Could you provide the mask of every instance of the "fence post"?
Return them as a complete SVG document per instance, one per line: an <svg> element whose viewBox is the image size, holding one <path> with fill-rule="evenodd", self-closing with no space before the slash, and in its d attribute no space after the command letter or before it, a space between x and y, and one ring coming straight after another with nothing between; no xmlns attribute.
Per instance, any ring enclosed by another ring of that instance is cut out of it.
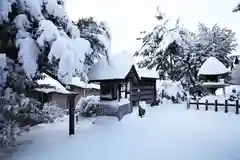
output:
<svg viewBox="0 0 240 160"><path fill-rule="evenodd" d="M219 111L218 110L217 104L217 100L215 100L215 112Z"/></svg>
<svg viewBox="0 0 240 160"><path fill-rule="evenodd" d="M225 113L228 113L228 100L225 100Z"/></svg>
<svg viewBox="0 0 240 160"><path fill-rule="evenodd" d="M238 100L236 100L236 114L239 114L239 107Z"/></svg>
<svg viewBox="0 0 240 160"><path fill-rule="evenodd" d="M187 109L190 109L190 98L188 98L187 103Z"/></svg>
<svg viewBox="0 0 240 160"><path fill-rule="evenodd" d="M205 110L208 111L208 100L206 100L206 106Z"/></svg>
<svg viewBox="0 0 240 160"><path fill-rule="evenodd" d="M197 110L199 110L199 98L197 98L197 105L196 103L197 107Z"/></svg>

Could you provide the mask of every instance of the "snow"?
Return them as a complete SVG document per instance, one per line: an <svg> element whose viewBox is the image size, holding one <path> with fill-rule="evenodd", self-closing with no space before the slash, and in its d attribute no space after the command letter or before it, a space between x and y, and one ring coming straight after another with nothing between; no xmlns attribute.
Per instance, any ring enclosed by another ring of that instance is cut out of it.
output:
<svg viewBox="0 0 240 160"><path fill-rule="evenodd" d="M157 80L156 82L156 86L158 94L160 94L162 91L163 89L165 94L166 93L168 96L173 97L171 96L176 97L177 95L178 94L183 95L184 91L185 92L183 88L182 87L180 82L174 82L171 80Z"/></svg>
<svg viewBox="0 0 240 160"><path fill-rule="evenodd" d="M18 39L16 40L16 44L19 48L19 54L18 52L19 63L20 61L23 65L23 68L26 73L26 75L30 78L34 76L37 69L38 69L37 60L40 53L38 47L33 39L29 37L27 37L22 39Z"/></svg>
<svg viewBox="0 0 240 160"><path fill-rule="evenodd" d="M73 77L71 83L70 84L81 88L92 89L98 89L99 90L100 89L100 85L91 83L89 84L83 81L78 77Z"/></svg>
<svg viewBox="0 0 240 160"><path fill-rule="evenodd" d="M137 72L141 79L142 78L154 78L158 79L159 77L158 72L154 69L156 68L150 69L144 68L140 68L136 67ZM135 66L137 66L136 64Z"/></svg>
<svg viewBox="0 0 240 160"><path fill-rule="evenodd" d="M63 7L62 6L57 4L57 0L43 0L44 5L45 3L46 9L50 15L54 15L54 17L63 18L61 19L65 18L69 18L66 16L66 13Z"/></svg>
<svg viewBox="0 0 240 160"><path fill-rule="evenodd" d="M13 22L16 28L20 30L23 30L26 31L24 30L30 28L30 23L26 15L25 14L21 14L17 16L16 16Z"/></svg>
<svg viewBox="0 0 240 160"><path fill-rule="evenodd" d="M76 135L72 136L68 136L68 118L67 116L51 124L41 124L35 127L29 132L20 137L19 141L24 143L9 160L55 160L78 159L97 160L101 159L110 160L144 160L148 159L153 160L165 159L194 160L220 160L239 159L240 139L240 133L239 124L240 116L233 113L215 112L209 108L208 112L201 110L197 111L195 109L186 110L186 104L180 105L161 105L161 107L155 107L147 108L146 114L143 118L137 117L137 109L131 114L125 116L120 122L114 117L80 118L76 125Z"/></svg>
<svg viewBox="0 0 240 160"><path fill-rule="evenodd" d="M218 102L219 103L224 104L226 99L227 98L223 95L207 95L209 96L205 96L200 99L199 102L205 103L207 99L208 101L208 103L214 103L216 99Z"/></svg>
<svg viewBox="0 0 240 160"><path fill-rule="evenodd" d="M71 39L63 37L58 37L53 43L50 52L48 56L48 58L51 62L54 58L56 59L60 59L59 63L58 76L61 81L66 84L69 84L72 80L72 78L76 72L78 73L82 73L84 69L84 66L85 54L90 51L90 42L81 38L77 38ZM87 78L86 74L85 76L84 74L84 78Z"/></svg>
<svg viewBox="0 0 240 160"><path fill-rule="evenodd" d="M44 18L41 11L42 7L41 9L42 3L44 1L40 0L34 0L36 1L28 0L20 0L20 4L22 9L27 12L30 13L30 14L34 19L39 20L39 21L44 19Z"/></svg>
<svg viewBox="0 0 240 160"><path fill-rule="evenodd" d="M94 81L92 80L117 79L124 79L127 75L134 63L132 56L132 55L125 51L122 52L110 55L109 58L110 63L109 64L104 56L94 67L88 74L88 76L89 80Z"/></svg>
<svg viewBox="0 0 240 160"><path fill-rule="evenodd" d="M229 71L217 58L213 57L209 57L203 64L199 70L198 75L216 75L228 73Z"/></svg>
<svg viewBox="0 0 240 160"><path fill-rule="evenodd" d="M123 98L121 99L118 101L119 100L105 101L98 101L100 102L97 101L93 102L93 101L88 104L105 104L109 106L109 107L113 107L116 108L117 106L117 108L123 105L128 104L131 102L127 99Z"/></svg>
<svg viewBox="0 0 240 160"><path fill-rule="evenodd" d="M44 47L45 42L49 43L50 44L56 40L60 35L58 30L56 26L49 20L41 20L39 24L41 26L38 29L38 34L40 34L39 39L38 37L37 42L40 47Z"/></svg>
<svg viewBox="0 0 240 160"><path fill-rule="evenodd" d="M232 77L231 82L231 83L236 85L240 85L240 65L239 64L237 65L232 69L231 74L231 79Z"/></svg>
<svg viewBox="0 0 240 160"><path fill-rule="evenodd" d="M219 87L224 87L228 85L228 84L223 83L225 82L203 82L201 85L201 86L206 87L211 87L209 88L216 87L217 89L217 87L221 88Z"/></svg>
<svg viewBox="0 0 240 160"><path fill-rule="evenodd" d="M65 87L61 85L58 81L52 78L48 75L44 73L41 75L46 76L44 79L41 79L36 82L40 85L50 85L55 88L37 88L36 90L41 92L48 93L54 92L66 94L71 94L71 92L67 90L66 89Z"/></svg>
<svg viewBox="0 0 240 160"><path fill-rule="evenodd" d="M4 22L2 21L7 21L8 19L8 0L1 0L0 3L0 23Z"/></svg>
<svg viewBox="0 0 240 160"><path fill-rule="evenodd" d="M228 57L239 57L240 56L240 52L236 52L229 54Z"/></svg>

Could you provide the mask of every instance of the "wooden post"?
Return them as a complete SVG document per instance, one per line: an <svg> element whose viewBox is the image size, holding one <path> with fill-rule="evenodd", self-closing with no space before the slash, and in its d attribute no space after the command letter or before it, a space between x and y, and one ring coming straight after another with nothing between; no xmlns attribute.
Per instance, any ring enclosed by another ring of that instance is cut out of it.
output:
<svg viewBox="0 0 240 160"><path fill-rule="evenodd" d="M206 100L206 106L205 110L208 111L208 100Z"/></svg>
<svg viewBox="0 0 240 160"><path fill-rule="evenodd" d="M223 93L225 97L226 95L226 89L227 88L223 87Z"/></svg>
<svg viewBox="0 0 240 160"><path fill-rule="evenodd" d="M215 112L219 111L218 110L217 104L217 100L215 100Z"/></svg>
<svg viewBox="0 0 240 160"><path fill-rule="evenodd" d="M71 94L72 95L68 95L68 101L69 115L69 135L74 135L75 133L74 119L75 119L74 115L74 111L75 107L74 102L75 95Z"/></svg>
<svg viewBox="0 0 240 160"><path fill-rule="evenodd" d="M190 98L188 98L187 101L187 109L190 109Z"/></svg>
<svg viewBox="0 0 240 160"><path fill-rule="evenodd" d="M127 92L128 84L126 82L125 87L125 98L127 98Z"/></svg>
<svg viewBox="0 0 240 160"><path fill-rule="evenodd" d="M157 93L156 84L156 80L154 80L154 104L157 105Z"/></svg>
<svg viewBox="0 0 240 160"><path fill-rule="evenodd" d="M197 105L196 103L197 107L197 110L199 110L199 98L197 98Z"/></svg>
<svg viewBox="0 0 240 160"><path fill-rule="evenodd" d="M236 100L236 114L239 114L239 109L238 100Z"/></svg>
<svg viewBox="0 0 240 160"><path fill-rule="evenodd" d="M118 103L120 100L119 87L117 84L117 99Z"/></svg>
<svg viewBox="0 0 240 160"><path fill-rule="evenodd" d="M228 100L225 100L225 113L228 113Z"/></svg>
<svg viewBox="0 0 240 160"><path fill-rule="evenodd" d="M130 91L129 95L130 99L130 103L131 111L133 111L133 106L132 93L132 81L130 79Z"/></svg>

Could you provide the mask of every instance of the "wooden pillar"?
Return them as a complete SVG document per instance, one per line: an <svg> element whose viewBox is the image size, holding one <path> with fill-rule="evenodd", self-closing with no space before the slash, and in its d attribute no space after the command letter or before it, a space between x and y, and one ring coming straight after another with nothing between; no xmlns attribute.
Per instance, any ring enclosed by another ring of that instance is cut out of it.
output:
<svg viewBox="0 0 240 160"><path fill-rule="evenodd" d="M130 106L133 111L133 106L132 93L132 81L130 79L130 96L129 94L130 100Z"/></svg>
<svg viewBox="0 0 240 160"><path fill-rule="evenodd" d="M128 83L126 83L125 86L125 98L127 98L127 93Z"/></svg>
<svg viewBox="0 0 240 160"><path fill-rule="evenodd" d="M157 97L156 84L156 80L154 80L154 103L156 106L157 102L156 97Z"/></svg>
<svg viewBox="0 0 240 160"><path fill-rule="evenodd" d="M225 97L226 95L226 90L224 86L223 88L223 93Z"/></svg>
<svg viewBox="0 0 240 160"><path fill-rule="evenodd" d="M118 83L116 87L117 91L117 99L119 103L120 100L121 92L121 88L119 84Z"/></svg>
<svg viewBox="0 0 240 160"><path fill-rule="evenodd" d="M118 99L120 102L121 96L121 84L118 84Z"/></svg>
<svg viewBox="0 0 240 160"><path fill-rule="evenodd" d="M75 107L74 100L76 95L72 94L68 95L67 99L68 103L69 113L69 135L74 135L75 133L75 127L74 120L75 119L74 115L75 117L74 113Z"/></svg>

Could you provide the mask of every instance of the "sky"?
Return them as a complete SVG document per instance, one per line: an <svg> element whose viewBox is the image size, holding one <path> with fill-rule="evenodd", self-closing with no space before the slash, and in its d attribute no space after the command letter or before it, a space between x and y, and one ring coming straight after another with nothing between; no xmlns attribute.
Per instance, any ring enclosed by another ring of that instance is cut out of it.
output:
<svg viewBox="0 0 240 160"><path fill-rule="evenodd" d="M232 10L240 0L119 0L65 0L66 8L68 14L72 20L76 20L80 17L86 17L91 16L96 18L96 20L102 20L107 22L111 30L112 36L112 51L113 53L125 50L133 53L141 47L141 43L135 39L139 36L139 32L144 30L151 31L156 23L155 17L157 5L163 11L170 20L175 20L179 17L181 23L187 28L193 31L196 30L199 22L205 23L209 27L217 23L222 27L228 27L237 33L237 38L240 42L240 13L233 13Z"/></svg>

